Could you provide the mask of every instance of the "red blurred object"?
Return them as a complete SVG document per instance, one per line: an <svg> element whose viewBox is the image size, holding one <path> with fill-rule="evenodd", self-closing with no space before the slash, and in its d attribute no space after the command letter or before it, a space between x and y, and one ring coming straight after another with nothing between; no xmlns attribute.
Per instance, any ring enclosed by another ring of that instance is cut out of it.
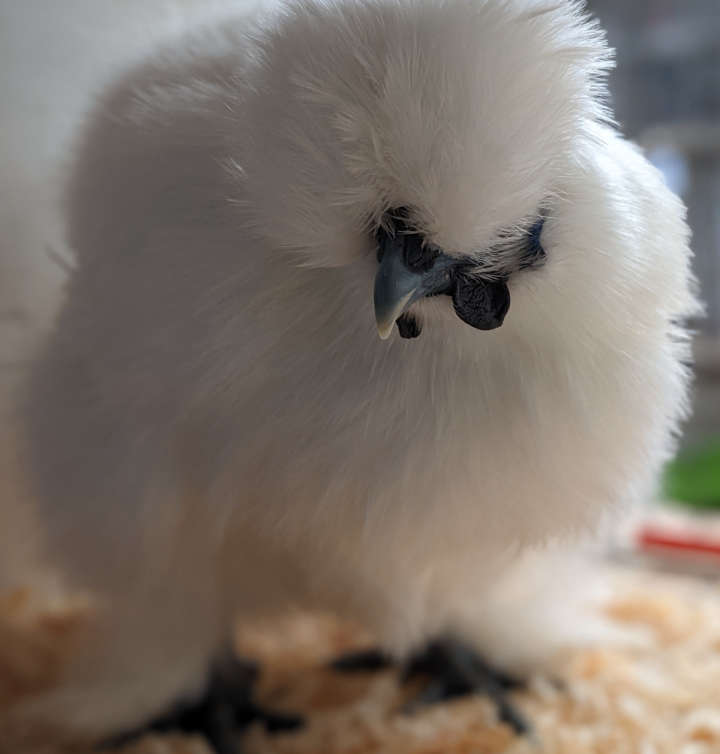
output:
<svg viewBox="0 0 720 754"><path fill-rule="evenodd" d="M720 538L705 536L685 530L674 530L654 525L645 525L639 529L636 535L638 545L642 550L651 551L665 550L679 552L694 553L713 557L720 560Z"/></svg>

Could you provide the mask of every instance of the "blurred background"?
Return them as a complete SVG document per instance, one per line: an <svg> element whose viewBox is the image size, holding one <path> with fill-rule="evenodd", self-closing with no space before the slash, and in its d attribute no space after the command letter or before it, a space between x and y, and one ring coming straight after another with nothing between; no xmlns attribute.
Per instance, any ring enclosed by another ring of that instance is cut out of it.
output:
<svg viewBox="0 0 720 754"><path fill-rule="evenodd" d="M720 437L720 3L716 0L590 0L588 4L607 30L610 43L616 50L617 67L611 78L612 99L617 119L627 135L641 144L671 186L686 202L692 231L696 273L707 309L707 317L695 324L698 334L696 345L697 378L693 414L683 441L683 448L695 447Z"/></svg>
<svg viewBox="0 0 720 754"><path fill-rule="evenodd" d="M694 344L696 378L693 396L693 411L681 441L679 458L668 466L662 490L662 498L690 505L691 510L720 513L720 5L717 0L588 0L589 8L601 21L616 52L617 67L611 78L612 102L618 122L625 133L644 148L649 158L662 170L668 183L688 206L688 219L693 233L694 267L708 316L693 323L696 333ZM706 528L707 519L698 523Z"/></svg>

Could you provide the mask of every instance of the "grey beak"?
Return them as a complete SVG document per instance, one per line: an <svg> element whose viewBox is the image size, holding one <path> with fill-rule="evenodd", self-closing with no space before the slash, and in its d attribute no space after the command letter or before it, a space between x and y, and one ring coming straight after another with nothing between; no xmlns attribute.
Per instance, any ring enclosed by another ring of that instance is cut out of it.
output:
<svg viewBox="0 0 720 754"><path fill-rule="evenodd" d="M416 299L422 296L423 273L410 270L405 263L403 237L397 236L383 241L380 250L382 257L375 279L374 290L374 305L377 328L380 338L384 340L388 338L397 319Z"/></svg>
<svg viewBox="0 0 720 754"><path fill-rule="evenodd" d="M425 296L452 292L453 269L459 264L457 260L443 254L435 247L426 245L419 234L399 232L392 235L382 231L378 233L378 256L380 264L375 278L374 295L375 314L378 332L382 339L388 338L395 323L413 302ZM402 328L400 334L404 337L415 337L403 334Z"/></svg>

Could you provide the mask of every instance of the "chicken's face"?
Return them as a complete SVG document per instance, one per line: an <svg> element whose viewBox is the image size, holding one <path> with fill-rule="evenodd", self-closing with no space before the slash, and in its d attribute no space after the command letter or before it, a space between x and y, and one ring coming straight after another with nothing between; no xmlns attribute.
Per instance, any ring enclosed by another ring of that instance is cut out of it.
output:
<svg viewBox="0 0 720 754"><path fill-rule="evenodd" d="M252 222L278 248L298 252L305 264L321 268L365 262L380 336L386 337L399 316L400 333L411 338L420 330L411 317L401 317L420 298L448 294L461 318L481 330L500 326L510 303L506 282L519 269L541 263L544 252L539 240L544 214L553 212L558 183L588 122L603 116L599 100L608 59L603 37L570 0L362 0L327 6L306 3L285 14L262 44L258 81L250 112L243 175L252 190L248 203Z"/></svg>
<svg viewBox="0 0 720 754"><path fill-rule="evenodd" d="M396 322L402 338L415 338L422 332L420 322L410 311L411 306L422 299L443 295L451 296L455 313L469 325L481 330L490 330L501 326L510 306L509 277L518 270L541 265L546 255L540 240L545 219L541 215L532 226L515 238L511 233L483 254L451 256L428 241L410 225L411 211L402 208L388 213L376 236L378 268L375 278L373 298L378 334L386 340Z"/></svg>

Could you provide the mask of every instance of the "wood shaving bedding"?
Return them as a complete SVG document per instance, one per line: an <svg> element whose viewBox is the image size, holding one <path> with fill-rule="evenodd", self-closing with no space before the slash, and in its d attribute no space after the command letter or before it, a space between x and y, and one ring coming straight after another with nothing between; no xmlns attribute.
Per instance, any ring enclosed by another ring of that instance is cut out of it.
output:
<svg viewBox="0 0 720 754"><path fill-rule="evenodd" d="M482 697L465 698L430 707L409 716L398 711L414 690L401 684L396 669L345 675L327 668L327 659L350 649L369 645L369 637L328 617L299 615L272 626L247 629L238 636L238 649L261 660L263 671L258 690L259 701L273 709L305 714L307 725L301 732L269 735L259 726L252 727L244 739L244 754L540 754L720 754L720 594L716 585L668 576L628 571L615 575L615 595L606 608L609 617L618 624L645 629L647 641L631 648L602 647L568 652L558 660L552 678L537 676L513 698L535 725L537 740L517 739L507 727L497 722L492 705ZM122 754L207 754L208 748L199 737L150 736L123 749ZM12 665L1 658L6 649L0 646L0 674ZM60 626L56 604L50 611Z"/></svg>

